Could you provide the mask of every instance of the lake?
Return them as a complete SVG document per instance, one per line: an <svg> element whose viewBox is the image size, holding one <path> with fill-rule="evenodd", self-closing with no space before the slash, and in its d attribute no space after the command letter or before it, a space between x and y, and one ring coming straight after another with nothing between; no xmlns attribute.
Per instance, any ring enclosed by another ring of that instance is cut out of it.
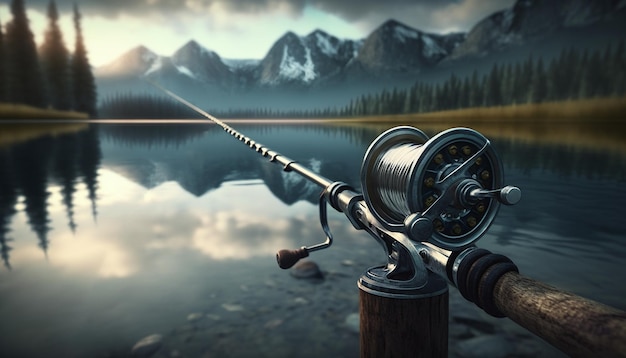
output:
<svg viewBox="0 0 626 358"><path fill-rule="evenodd" d="M127 357L136 341L153 334L162 334L162 347L157 357L355 357L359 356L357 278L369 267L386 262L380 246L365 233L354 230L341 213L328 213L335 240L331 248L314 253L308 258L318 264L324 274L324 280L302 280L277 267L274 255L277 250L315 244L325 239L318 218L318 187L272 164L212 124L137 124L109 123L0 145L0 357ZM626 197L626 150L622 128L592 131L565 125L511 128L485 124L477 126L492 142L504 165L505 183L521 187L523 200L515 206L501 208L493 224L477 246L511 257L522 274L625 311L626 298L626 227L624 220ZM360 188L360 165L370 141L392 124L264 123L231 122L235 129L333 180L340 180ZM450 288L450 356L558 356L558 352L511 321L489 317ZM442 124L423 128L430 136L450 125ZM11 124L0 124L0 133L12 130Z"/></svg>

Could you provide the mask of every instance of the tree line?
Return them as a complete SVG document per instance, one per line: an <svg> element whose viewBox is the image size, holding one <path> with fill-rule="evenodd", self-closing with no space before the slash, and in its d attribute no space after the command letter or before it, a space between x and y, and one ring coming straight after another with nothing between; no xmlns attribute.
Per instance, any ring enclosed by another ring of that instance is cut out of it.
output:
<svg viewBox="0 0 626 358"><path fill-rule="evenodd" d="M408 89L385 91L379 93L364 95L351 101L347 106L336 110L337 116L353 116L419 113L477 107L486 107L605 97L626 95L626 61L624 41L620 42L614 50L610 45L603 49L591 52L587 50L581 51L572 48L562 50L559 55L547 63L541 58L536 59L531 55L522 62L503 64L495 63L489 72L480 76L476 70L470 75L463 78L453 74L446 80L440 83L431 83L417 82Z"/></svg>
<svg viewBox="0 0 626 358"><path fill-rule="evenodd" d="M172 99L163 95L127 92L112 95L103 100L99 109L99 113L102 118L121 119L170 119L174 118L197 119L206 119L202 115ZM279 119L302 118L322 118L334 116L336 112L332 109L294 110L287 111L268 108L259 108L251 109L241 108L239 109L215 110L208 110L209 113L219 118L225 119L248 118L266 118Z"/></svg>
<svg viewBox="0 0 626 358"><path fill-rule="evenodd" d="M135 94L131 92L119 93L108 97L102 101L99 111L102 118L109 118L114 119L118 118L131 119L160 119L183 118L196 119L205 118L193 110L167 97L158 95L148 94Z"/></svg>
<svg viewBox="0 0 626 358"><path fill-rule="evenodd" d="M24 0L12 0L10 6L12 18L5 26L5 32L0 25L0 102L18 103L41 108L52 108L60 110L72 110L88 113L92 118L97 115L97 103L95 81L88 58L82 34L81 21L81 14L76 3L73 8L73 21L76 34L74 51L71 55L64 43L63 36L59 26L59 13L54 0L50 0L47 11L48 24L44 34L44 41L38 49L35 43L33 34L30 29Z"/></svg>

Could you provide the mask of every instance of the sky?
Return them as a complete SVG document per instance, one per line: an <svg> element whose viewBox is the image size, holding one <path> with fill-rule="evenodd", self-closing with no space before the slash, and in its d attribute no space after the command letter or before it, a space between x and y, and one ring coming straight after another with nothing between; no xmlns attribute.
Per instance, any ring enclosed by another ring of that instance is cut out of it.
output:
<svg viewBox="0 0 626 358"><path fill-rule="evenodd" d="M259 59L264 57L274 42L288 31L304 36L318 28L341 39L360 39L365 37L388 19L395 19L421 31L436 33L467 31L485 16L513 5L513 0L239 0L55 0L61 16L60 21L66 46L73 51L75 38L71 14L73 3L77 3L82 14L82 26L90 63L96 67L110 63L125 52L139 45L143 45L160 55L169 56L191 39L216 52L223 58L244 59ZM25 0L32 31L38 44L41 43L47 23L46 13L49 0ZM0 21L3 25L11 19L9 8L10 0L3 0L0 4Z"/></svg>

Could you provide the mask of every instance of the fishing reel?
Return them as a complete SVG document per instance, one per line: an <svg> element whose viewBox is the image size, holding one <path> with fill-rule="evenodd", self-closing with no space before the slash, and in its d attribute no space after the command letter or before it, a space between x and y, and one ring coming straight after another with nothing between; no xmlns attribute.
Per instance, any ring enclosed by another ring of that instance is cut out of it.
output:
<svg viewBox="0 0 626 358"><path fill-rule="evenodd" d="M502 186L503 172L501 163L488 139L476 131L468 128L455 128L444 131L429 139L425 133L413 127L402 126L393 128L383 133L372 142L365 155L361 170L361 180L365 202L370 212L385 229L396 232L404 232L412 241L427 242L448 250L459 250L472 244L484 234L494 220L500 204L514 205L521 199L521 191L515 186Z"/></svg>
<svg viewBox="0 0 626 358"><path fill-rule="evenodd" d="M464 288L468 263L480 258L481 251L475 251L473 245L488 229L497 214L500 204L514 205L522 198L520 189L513 186L502 186L503 176L502 165L489 140L479 133L469 128L455 128L444 131L430 138L422 131L412 127L400 126L384 132L371 143L365 155L361 170L362 195L344 183L318 180L325 188L320 197L320 221L326 236L326 242L294 250L280 250L276 256L280 268L288 268L311 252L327 248L332 244L332 234L328 225L326 213L327 204L344 213L356 229L368 232L385 250L388 262L384 265L370 268L359 280L358 285L364 291L388 297L421 297L446 291L445 278ZM488 257L485 261L490 264L500 259L497 255ZM290 170L292 163L285 159L285 170ZM312 173L305 174L314 178Z"/></svg>

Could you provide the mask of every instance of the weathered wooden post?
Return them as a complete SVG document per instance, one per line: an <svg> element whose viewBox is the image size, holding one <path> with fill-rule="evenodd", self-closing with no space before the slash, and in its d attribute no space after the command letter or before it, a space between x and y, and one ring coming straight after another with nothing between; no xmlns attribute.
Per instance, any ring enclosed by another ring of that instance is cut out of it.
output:
<svg viewBox="0 0 626 358"><path fill-rule="evenodd" d="M407 286L401 289L399 284L372 280L378 268L374 268L365 273L359 280L360 310L360 354L361 358L396 357L446 357L448 350L448 314L449 308L447 283L437 275L430 274L428 283L425 287L409 289Z"/></svg>

